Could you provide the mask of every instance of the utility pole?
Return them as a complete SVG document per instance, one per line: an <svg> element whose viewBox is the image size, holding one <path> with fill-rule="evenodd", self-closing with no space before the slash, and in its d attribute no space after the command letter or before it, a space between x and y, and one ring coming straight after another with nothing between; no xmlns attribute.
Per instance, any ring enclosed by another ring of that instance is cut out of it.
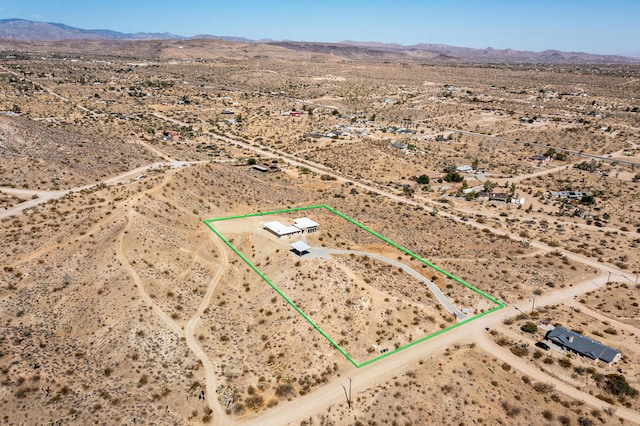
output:
<svg viewBox="0 0 640 426"><path fill-rule="evenodd" d="M533 314L535 307L535 302L536 296L534 293L532 296L532 305L531 314Z"/></svg>
<svg viewBox="0 0 640 426"><path fill-rule="evenodd" d="M346 387L343 385L341 385L343 388L349 409L351 409L351 401L352 403L351 394L352 384L352 380L349 376L349 392L347 393Z"/></svg>

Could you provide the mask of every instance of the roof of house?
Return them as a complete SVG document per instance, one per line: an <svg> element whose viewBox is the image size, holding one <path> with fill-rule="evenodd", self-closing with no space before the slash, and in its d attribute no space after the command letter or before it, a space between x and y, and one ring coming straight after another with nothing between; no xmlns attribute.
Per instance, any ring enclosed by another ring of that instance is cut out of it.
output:
<svg viewBox="0 0 640 426"><path fill-rule="evenodd" d="M506 193L493 193L491 197L494 200L505 201L509 199L510 197L510 195Z"/></svg>
<svg viewBox="0 0 640 426"><path fill-rule="evenodd" d="M300 218L294 219L294 226L301 229L305 229L317 227L320 225L318 223L306 217L304 217Z"/></svg>
<svg viewBox="0 0 640 426"><path fill-rule="evenodd" d="M272 221L274 222L269 222L264 224L265 228L279 236L300 232L300 229L294 226L288 226L284 225L276 221Z"/></svg>
<svg viewBox="0 0 640 426"><path fill-rule="evenodd" d="M291 246L294 250L300 253L303 253L308 251L312 248L311 247L302 241L299 241L292 243Z"/></svg>
<svg viewBox="0 0 640 426"><path fill-rule="evenodd" d="M545 161L549 159L549 157L544 155L534 155L530 157L531 160L536 161Z"/></svg>
<svg viewBox="0 0 640 426"><path fill-rule="evenodd" d="M617 355L621 352L600 343L587 337L557 325L555 328L547 333L545 338L561 345L583 355L595 360L598 359L610 363L614 361Z"/></svg>

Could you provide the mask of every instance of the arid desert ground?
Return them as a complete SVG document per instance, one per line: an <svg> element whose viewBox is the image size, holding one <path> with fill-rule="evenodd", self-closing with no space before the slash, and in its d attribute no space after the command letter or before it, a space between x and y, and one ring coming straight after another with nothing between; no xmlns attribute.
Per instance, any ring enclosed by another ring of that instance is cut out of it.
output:
<svg viewBox="0 0 640 426"><path fill-rule="evenodd" d="M192 40L152 42L0 43L0 415L3 424L473 425L640 424L640 307L640 102L640 67L636 65L471 64L452 62L361 59L272 45ZM610 365L551 345L549 350L535 345L553 325L561 326L622 352L620 360ZM317 232L278 237L263 228L270 220L288 224L303 216L319 223ZM300 256L291 251L291 244L302 239L311 251ZM374 233L324 208L295 211L291 209L327 205ZM213 232L204 220L250 215L209 223L224 239ZM457 318L437 294L465 315Z"/></svg>

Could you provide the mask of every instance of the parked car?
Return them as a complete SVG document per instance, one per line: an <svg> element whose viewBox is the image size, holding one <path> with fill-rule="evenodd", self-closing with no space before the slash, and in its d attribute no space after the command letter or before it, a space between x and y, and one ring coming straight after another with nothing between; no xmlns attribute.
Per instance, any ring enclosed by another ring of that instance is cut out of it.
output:
<svg viewBox="0 0 640 426"><path fill-rule="evenodd" d="M543 342L540 341L535 343L535 346L544 350L549 350L550 348L551 347L547 344Z"/></svg>

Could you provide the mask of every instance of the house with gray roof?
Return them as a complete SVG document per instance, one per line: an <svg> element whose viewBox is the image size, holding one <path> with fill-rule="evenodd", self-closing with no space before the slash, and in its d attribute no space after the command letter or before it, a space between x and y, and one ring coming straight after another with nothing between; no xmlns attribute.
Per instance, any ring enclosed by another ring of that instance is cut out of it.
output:
<svg viewBox="0 0 640 426"><path fill-rule="evenodd" d="M598 342L580 334L560 326L557 326L545 334L545 340L551 341L557 345L583 356L585 356L596 361L600 360L609 364L617 363L621 357L621 352Z"/></svg>

